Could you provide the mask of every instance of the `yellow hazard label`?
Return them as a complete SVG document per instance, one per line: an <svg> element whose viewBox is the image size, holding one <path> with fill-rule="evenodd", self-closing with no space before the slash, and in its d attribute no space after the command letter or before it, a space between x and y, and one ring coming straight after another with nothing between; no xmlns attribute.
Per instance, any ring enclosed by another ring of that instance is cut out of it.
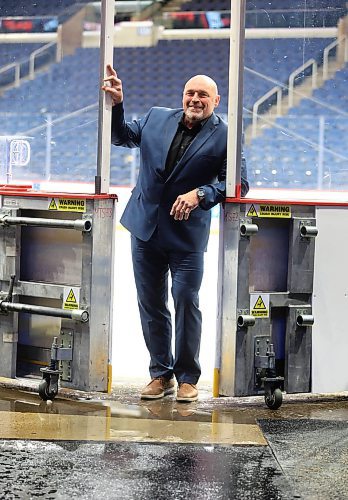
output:
<svg viewBox="0 0 348 500"><path fill-rule="evenodd" d="M253 204L252 204L248 210L246 215L250 217L257 217L258 215L258 214Z"/></svg>
<svg viewBox="0 0 348 500"><path fill-rule="evenodd" d="M262 204L261 204L252 204L246 206L246 215L250 217L269 218L291 218L291 206L287 205Z"/></svg>
<svg viewBox="0 0 348 500"><path fill-rule="evenodd" d="M80 199L52 198L48 206L48 210L64 211L86 213L86 199Z"/></svg>
<svg viewBox="0 0 348 500"><path fill-rule="evenodd" d="M66 297L65 298L63 306L63 309L68 309L72 310L73 309L79 309L79 304L74 291L73 288L70 288Z"/></svg>
<svg viewBox="0 0 348 500"><path fill-rule="evenodd" d="M252 295L250 299L251 310L251 314L255 317L268 318L269 316L269 296L268 294L265 294L261 295Z"/></svg>
<svg viewBox="0 0 348 500"><path fill-rule="evenodd" d="M49 206L49 210L58 210L58 209L55 199L53 198L50 203Z"/></svg>

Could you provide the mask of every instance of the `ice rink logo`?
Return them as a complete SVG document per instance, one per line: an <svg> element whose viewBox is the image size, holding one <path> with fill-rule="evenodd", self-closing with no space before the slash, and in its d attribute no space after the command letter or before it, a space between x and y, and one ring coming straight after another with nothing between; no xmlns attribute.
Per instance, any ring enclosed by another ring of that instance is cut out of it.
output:
<svg viewBox="0 0 348 500"><path fill-rule="evenodd" d="M11 183L13 171L13 167L24 167L29 164L31 157L31 149L29 141L30 137L10 136L0 136L0 182Z"/></svg>
<svg viewBox="0 0 348 500"><path fill-rule="evenodd" d="M12 139L10 142L10 162L11 166L27 166L30 161L30 144L27 140L21 139Z"/></svg>

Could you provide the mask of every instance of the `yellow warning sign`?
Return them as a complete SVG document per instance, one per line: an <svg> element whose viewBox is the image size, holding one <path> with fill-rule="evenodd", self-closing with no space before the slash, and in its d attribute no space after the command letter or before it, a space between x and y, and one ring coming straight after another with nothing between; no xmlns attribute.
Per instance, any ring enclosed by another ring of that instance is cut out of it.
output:
<svg viewBox="0 0 348 500"><path fill-rule="evenodd" d="M49 210L58 210L56 202L54 198L53 198L50 203L49 206Z"/></svg>
<svg viewBox="0 0 348 500"><path fill-rule="evenodd" d="M281 218L291 218L291 208L290 206L280 205L261 205L260 203L259 208L259 212L258 216L260 217Z"/></svg>
<svg viewBox="0 0 348 500"><path fill-rule="evenodd" d="M257 217L258 215L258 214L253 204L252 204L247 212L247 214L246 215L250 217Z"/></svg>
<svg viewBox="0 0 348 500"><path fill-rule="evenodd" d="M251 313L254 317L267 318L269 317L269 294L252 294L250 297L250 307Z"/></svg>
<svg viewBox="0 0 348 500"><path fill-rule="evenodd" d="M246 206L246 215L250 217L269 218L291 218L291 206L287 205L262 204L261 204L252 204Z"/></svg>
<svg viewBox="0 0 348 500"><path fill-rule="evenodd" d="M65 288L64 299L63 309L68 309L70 310L79 309L79 298L75 297L78 295L78 290L73 291L75 290L72 288Z"/></svg>
<svg viewBox="0 0 348 500"><path fill-rule="evenodd" d="M262 310L266 310L266 307L261 296L259 296L254 306L254 309Z"/></svg>
<svg viewBox="0 0 348 500"><path fill-rule="evenodd" d="M82 199L52 198L47 209L51 210L64 211L86 213L86 200Z"/></svg>

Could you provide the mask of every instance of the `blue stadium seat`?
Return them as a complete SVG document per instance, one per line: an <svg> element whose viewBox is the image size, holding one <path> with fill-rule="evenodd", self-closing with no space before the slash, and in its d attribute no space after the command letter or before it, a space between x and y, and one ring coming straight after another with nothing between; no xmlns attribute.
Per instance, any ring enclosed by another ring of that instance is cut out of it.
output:
<svg viewBox="0 0 348 500"><path fill-rule="evenodd" d="M345 68L339 71L334 79L327 81L323 87L314 91L313 97L317 102L307 99L302 100L299 105L291 110L291 115L276 119L276 125L281 127L286 132L282 135L276 127L266 130L261 137L254 139L246 149L249 167L252 171L264 164L267 159L267 155L274 156L274 150L278 150L282 155L277 161L277 169L290 170L292 164L299 188L316 188L318 181L317 177L319 157L319 126L320 120L324 120L324 138L323 165L324 173L322 181L325 188L348 189L348 157L347 148L348 126L348 103L346 90L348 78L348 65ZM263 186L272 187L272 179L263 180ZM258 183L254 175L252 182ZM261 168L260 177L263 171ZM296 137L291 136L296 133Z"/></svg>
<svg viewBox="0 0 348 500"><path fill-rule="evenodd" d="M59 14L70 6L86 3L90 0L40 0L23 2L19 2L16 0L0 0L0 11L2 17L11 16L22 16L26 17L31 16L54 15Z"/></svg>
<svg viewBox="0 0 348 500"><path fill-rule="evenodd" d="M181 91L187 79L194 74L208 73L216 79L221 96L220 113L226 114L228 101L228 79L229 41L224 39L208 40L161 40L156 47L122 48L114 50L118 72L123 81L126 113L129 118L141 115L154 105L181 107ZM0 114L17 113L22 117L19 121L0 120L0 135L11 133L27 131L45 122L47 113L51 113L53 120L98 102L99 86L99 49L81 49L72 56L65 57L60 64L53 64L47 72L38 75L35 80L23 83L20 88L6 91L0 101ZM246 40L245 59L246 66L261 72L259 77L245 71L244 106L250 109L255 101L274 85L268 81L262 75L269 76L285 83L290 72L301 64L304 57L316 57L320 60L323 49L331 40ZM75 180L93 181L96 167L97 129L97 108L74 118L67 118L59 125L54 125L52 140L52 176L61 174ZM129 184L130 176L130 151L112 147L112 182ZM266 132L269 137L267 145L264 139L257 154L267 153L271 158L267 163L271 165L282 160L274 151L281 141L283 149L287 147L286 140L279 131ZM44 171L42 157L37 152L40 148L45 149L46 130L34 133L36 144L31 167L38 172ZM29 117L27 121L22 121L23 105ZM263 180L263 186L268 182ZM261 165L263 160L256 163Z"/></svg>

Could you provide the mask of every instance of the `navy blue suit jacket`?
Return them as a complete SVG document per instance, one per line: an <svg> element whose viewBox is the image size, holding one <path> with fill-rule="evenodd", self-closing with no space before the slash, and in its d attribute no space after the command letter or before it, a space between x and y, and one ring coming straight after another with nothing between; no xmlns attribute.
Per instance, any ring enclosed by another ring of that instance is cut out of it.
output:
<svg viewBox="0 0 348 500"><path fill-rule="evenodd" d="M225 200L225 190L227 144L227 124L214 113L207 121L186 150L183 156L166 180L164 173L167 155L183 113L183 109L151 108L144 118L125 123L123 103L113 106L112 119L112 143L117 146L132 147L140 147L140 166L138 179L121 219L121 224L140 240L148 241L157 227L160 240L165 247L177 251L188 251L192 252L205 251L209 236L211 215L209 209ZM191 212L188 220L177 221L169 214L176 197L198 187L204 187L205 198L196 209ZM242 195L246 194L248 187L246 176L245 159L242 161Z"/></svg>

